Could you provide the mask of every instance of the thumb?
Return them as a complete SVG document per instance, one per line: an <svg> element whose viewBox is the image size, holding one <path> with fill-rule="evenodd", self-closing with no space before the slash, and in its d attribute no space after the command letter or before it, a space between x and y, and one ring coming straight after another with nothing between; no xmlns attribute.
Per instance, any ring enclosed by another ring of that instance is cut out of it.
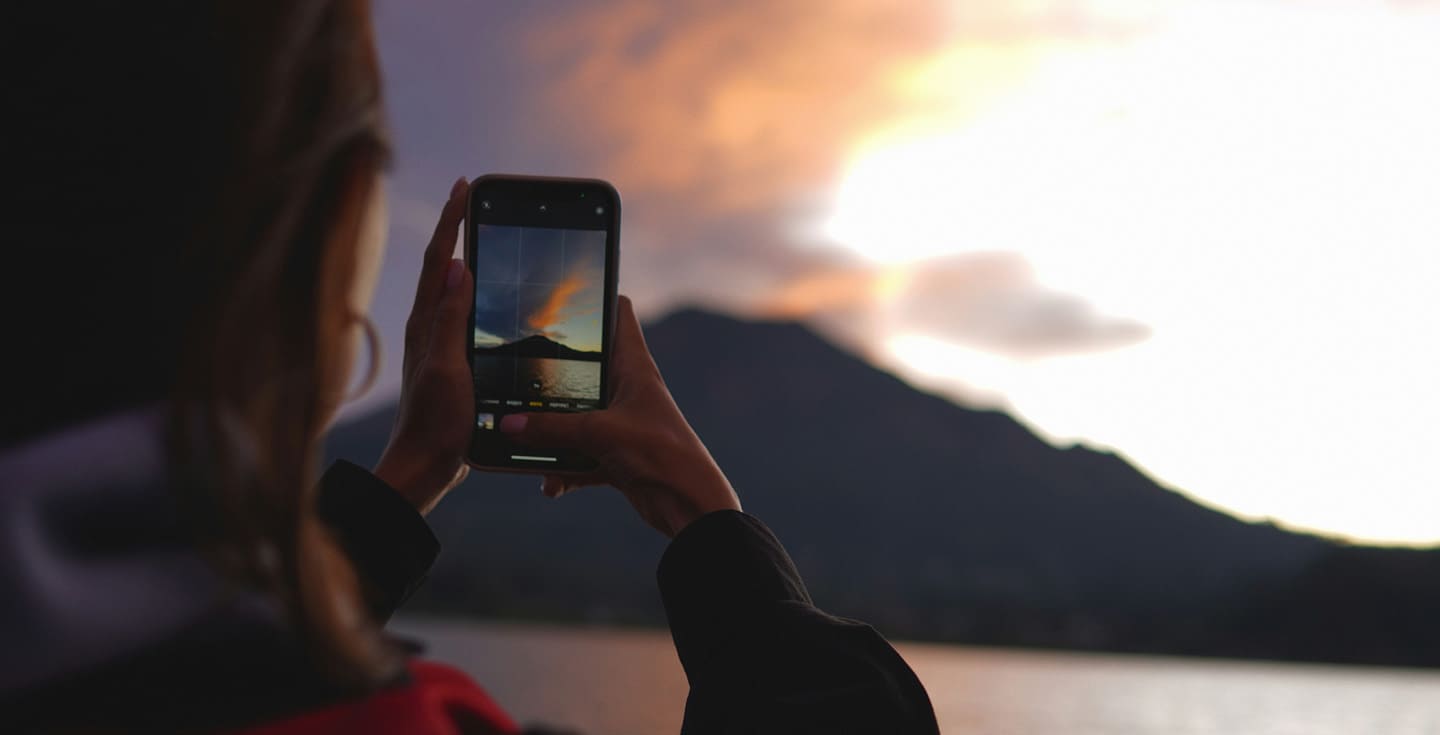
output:
<svg viewBox="0 0 1440 735"><path fill-rule="evenodd" d="M571 413L531 413L506 415L501 421L499 427L501 432L518 442L526 446L577 449L597 459L605 453L605 449L615 443L616 439L611 430L608 411L599 410Z"/></svg>
<svg viewBox="0 0 1440 735"><path fill-rule="evenodd" d="M432 327L430 331L427 355L441 365L459 365L465 363L465 350L468 340L464 334L465 328L468 323L472 277L463 260L452 258L444 275L444 292L439 305L434 314Z"/></svg>

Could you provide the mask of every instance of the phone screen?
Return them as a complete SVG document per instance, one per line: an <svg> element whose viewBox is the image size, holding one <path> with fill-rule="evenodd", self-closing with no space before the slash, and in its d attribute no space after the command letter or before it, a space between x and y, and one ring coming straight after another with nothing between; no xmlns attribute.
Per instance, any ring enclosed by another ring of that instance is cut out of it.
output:
<svg viewBox="0 0 1440 735"><path fill-rule="evenodd" d="M612 188L600 181L482 177L472 185L466 255L476 280L469 349L476 404L475 429L470 459L478 465L505 469L584 470L590 462L570 451L535 451L514 445L499 432L499 422L508 413L555 411L572 412L603 408L606 399L608 351L614 310L618 229L618 200Z"/></svg>

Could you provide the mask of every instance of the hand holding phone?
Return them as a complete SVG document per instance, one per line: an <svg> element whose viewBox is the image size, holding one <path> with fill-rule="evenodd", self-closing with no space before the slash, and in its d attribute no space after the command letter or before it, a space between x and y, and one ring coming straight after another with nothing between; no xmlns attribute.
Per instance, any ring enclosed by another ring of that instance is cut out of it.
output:
<svg viewBox="0 0 1440 735"><path fill-rule="evenodd" d="M619 297L615 347L611 360L613 398L609 408L586 413L509 414L500 424L501 432L532 452L554 447L573 447L598 460L590 472L547 475L542 486L545 494L554 498L590 484L615 486L648 524L670 538L702 515L719 510L741 510L740 502L728 480L676 405L645 343L641 327L628 298Z"/></svg>
<svg viewBox="0 0 1440 735"><path fill-rule="evenodd" d="M469 189L465 255L474 283L470 327L465 336L474 392L474 423L468 458L472 465L486 470L550 473L583 472L595 469L596 461L574 448L559 446L538 450L517 445L498 428L506 416L522 412L577 413L606 408L609 397L609 362L617 299L620 209L619 193L604 181L487 174L474 181Z"/></svg>
<svg viewBox="0 0 1440 735"><path fill-rule="evenodd" d="M464 348L458 337L466 327L473 291L468 270L463 263L452 259L466 206L468 185L464 178L455 181L423 258L414 302L406 328L400 400L390 440L374 470L376 475L400 493L423 514L428 512L447 492L465 478L468 469L465 460L471 436L472 386Z"/></svg>

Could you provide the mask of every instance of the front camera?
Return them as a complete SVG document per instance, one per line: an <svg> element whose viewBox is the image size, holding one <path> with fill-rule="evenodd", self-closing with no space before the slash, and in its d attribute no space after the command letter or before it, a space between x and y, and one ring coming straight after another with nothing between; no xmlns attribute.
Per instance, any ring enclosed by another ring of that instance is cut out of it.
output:
<svg viewBox="0 0 1440 735"><path fill-rule="evenodd" d="M543 213L547 211L547 205L543 204L542 204L540 205L539 206L539 211Z"/></svg>
<svg viewBox="0 0 1440 735"><path fill-rule="evenodd" d="M490 200L482 200L481 205L482 209L486 210L490 210L492 207Z"/></svg>
<svg viewBox="0 0 1440 735"><path fill-rule="evenodd" d="M604 210L603 206L597 206L595 209L595 214L598 215L602 215L604 214Z"/></svg>

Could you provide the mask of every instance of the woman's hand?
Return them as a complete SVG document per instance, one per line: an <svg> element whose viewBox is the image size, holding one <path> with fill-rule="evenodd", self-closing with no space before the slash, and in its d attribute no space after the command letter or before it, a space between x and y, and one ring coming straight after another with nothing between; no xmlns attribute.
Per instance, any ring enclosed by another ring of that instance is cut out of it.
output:
<svg viewBox="0 0 1440 735"><path fill-rule="evenodd" d="M630 300L621 295L610 373L613 388L608 409L576 413L537 413L508 415L501 420L500 430L519 442L528 446L577 449L599 462L599 469L583 475L549 475L544 478L542 491L555 498L582 486L608 484L618 488L647 524L671 537L704 514L724 509L741 510L739 499L726 478L674 402L648 350Z"/></svg>
<svg viewBox="0 0 1440 735"><path fill-rule="evenodd" d="M397 417L389 443L374 471L377 477L394 487L424 515L467 475L466 455L471 435L474 409L473 386L465 353L465 335L473 281L463 261L452 259L466 204L468 185L463 177L455 182L424 256L416 296L406 330L402 388Z"/></svg>

